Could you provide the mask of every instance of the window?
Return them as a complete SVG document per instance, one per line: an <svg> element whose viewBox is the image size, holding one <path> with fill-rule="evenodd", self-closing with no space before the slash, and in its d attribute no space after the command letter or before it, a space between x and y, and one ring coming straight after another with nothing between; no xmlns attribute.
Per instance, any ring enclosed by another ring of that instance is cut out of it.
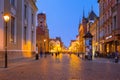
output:
<svg viewBox="0 0 120 80"><path fill-rule="evenodd" d="M12 6L15 6L15 0L10 0Z"/></svg>
<svg viewBox="0 0 120 80"><path fill-rule="evenodd" d="M27 16L27 5L25 3L24 8L24 17L26 20Z"/></svg>
<svg viewBox="0 0 120 80"><path fill-rule="evenodd" d="M110 23L110 35L112 32L112 25Z"/></svg>
<svg viewBox="0 0 120 80"><path fill-rule="evenodd" d="M115 0L115 4L119 3L118 2L118 0Z"/></svg>
<svg viewBox="0 0 120 80"><path fill-rule="evenodd" d="M34 16L32 12L32 25L34 22Z"/></svg>
<svg viewBox="0 0 120 80"><path fill-rule="evenodd" d="M110 28L108 24L108 36L110 33Z"/></svg>
<svg viewBox="0 0 120 80"><path fill-rule="evenodd" d="M112 32L114 29L112 22L111 21L111 26Z"/></svg>
<svg viewBox="0 0 120 80"><path fill-rule="evenodd" d="M116 17L115 15L113 19L114 23L113 21L114 27L114 31L116 28Z"/></svg>
<svg viewBox="0 0 120 80"><path fill-rule="evenodd" d="M11 20L11 42L14 42L15 32L15 19L12 15Z"/></svg>
<svg viewBox="0 0 120 80"><path fill-rule="evenodd" d="M111 32L110 28L111 28L109 24L108 27L108 36Z"/></svg>
<svg viewBox="0 0 120 80"><path fill-rule="evenodd" d="M109 11L110 14L109 15L110 17L112 14L111 9Z"/></svg>
<svg viewBox="0 0 120 80"><path fill-rule="evenodd" d="M103 3L103 10L102 10L104 13L104 4L106 3Z"/></svg>
<svg viewBox="0 0 120 80"><path fill-rule="evenodd" d="M32 38L31 40L33 41L31 41L33 45L34 41L34 31L32 31L31 39Z"/></svg>
<svg viewBox="0 0 120 80"><path fill-rule="evenodd" d="M26 45L27 37L27 27L25 25L24 30L24 42Z"/></svg>
<svg viewBox="0 0 120 80"><path fill-rule="evenodd" d="M108 31L108 29L106 25L104 31L105 37L107 35Z"/></svg>

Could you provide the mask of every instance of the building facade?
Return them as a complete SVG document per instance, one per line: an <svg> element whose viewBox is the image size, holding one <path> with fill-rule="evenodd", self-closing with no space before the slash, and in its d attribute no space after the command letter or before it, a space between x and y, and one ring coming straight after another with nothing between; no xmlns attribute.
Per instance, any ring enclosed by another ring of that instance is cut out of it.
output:
<svg viewBox="0 0 120 80"><path fill-rule="evenodd" d="M88 30L91 34L93 36L92 39L92 50L93 56L95 53L95 52L99 50L98 41L98 35L99 37L98 28L98 22L99 18L97 16L92 9L89 15L88 20L88 21L87 25L89 30Z"/></svg>
<svg viewBox="0 0 120 80"><path fill-rule="evenodd" d="M36 4L36 0L0 0L0 37L1 35L0 39L1 43L0 46L0 51L1 55L3 54L4 56L5 47L5 43L7 43L7 46L8 58L12 58L11 59L19 57L32 57L33 52L35 52L36 47L35 43L36 45L36 25L35 27L36 23L36 16L37 8L35 2ZM3 18L3 16L6 14L8 14L10 18L10 19L7 24L7 34L6 33L5 35L6 29L6 24ZM4 36L8 35L7 36L7 38ZM7 39L7 41L5 40Z"/></svg>
<svg viewBox="0 0 120 80"><path fill-rule="evenodd" d="M77 40L71 40L69 48L69 52L75 53L79 53L80 52L80 48L79 41Z"/></svg>
<svg viewBox="0 0 120 80"><path fill-rule="evenodd" d="M93 54L97 51L99 51L99 31L98 27L99 29L98 24L99 18L96 18L94 22L94 23L91 24L90 28L90 32L92 35L93 36L92 41Z"/></svg>
<svg viewBox="0 0 120 80"><path fill-rule="evenodd" d="M93 10L92 9L87 18L85 18L83 14L82 22L79 24L78 32L79 30L79 37L80 51L81 52L85 53L86 52L85 48L86 50L85 40L84 36L89 32L91 33L93 37L92 40L92 48L93 54L97 49L98 51L98 44L97 46L98 42L97 44L98 40L98 18L96 14L95 14Z"/></svg>
<svg viewBox="0 0 120 80"><path fill-rule="evenodd" d="M55 39L50 39L49 44L49 52L62 52L63 50L63 46L64 48L63 42L62 42L60 37L56 37Z"/></svg>
<svg viewBox="0 0 120 80"><path fill-rule="evenodd" d="M120 24L119 22L120 18L120 14L119 16L120 12L120 0L98 0L99 6L100 4L99 10L100 8L100 15L99 13L100 17L99 21L100 37L100 52L104 53L108 53L115 52L117 49L120 53L120 40L119 42L120 38Z"/></svg>
<svg viewBox="0 0 120 80"><path fill-rule="evenodd" d="M46 14L44 13L39 13L37 16L38 24L37 28L36 32L37 30L36 35L36 39L38 47L38 52L40 53L41 52L45 52L43 53L48 52L49 52L49 32L48 27L46 21Z"/></svg>
<svg viewBox="0 0 120 80"><path fill-rule="evenodd" d="M80 47L80 52L85 53L85 39L83 37L87 32L87 21L88 23L87 17L86 19L83 15L82 21L79 25L78 31L79 33L78 32L79 40L78 38Z"/></svg>

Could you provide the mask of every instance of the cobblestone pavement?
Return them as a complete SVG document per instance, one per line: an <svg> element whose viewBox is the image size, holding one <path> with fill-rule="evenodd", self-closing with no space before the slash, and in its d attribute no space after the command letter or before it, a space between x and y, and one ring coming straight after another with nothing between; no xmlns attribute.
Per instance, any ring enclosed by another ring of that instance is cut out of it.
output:
<svg viewBox="0 0 120 80"><path fill-rule="evenodd" d="M6 69L4 68L0 68L0 80L120 80L120 64L112 62L107 59L100 59L98 58L91 61L85 60L83 60L79 57L73 54L71 56L67 54L61 54L57 56L55 55L51 56L53 55L42 56L39 60L32 60L24 62L19 63L19 66L18 63L12 64Z"/></svg>

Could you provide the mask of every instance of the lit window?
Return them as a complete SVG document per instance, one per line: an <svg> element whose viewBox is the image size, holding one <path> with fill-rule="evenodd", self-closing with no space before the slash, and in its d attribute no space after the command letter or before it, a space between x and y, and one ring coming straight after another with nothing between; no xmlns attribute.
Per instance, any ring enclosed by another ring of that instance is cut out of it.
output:
<svg viewBox="0 0 120 80"><path fill-rule="evenodd" d="M34 17L33 12L31 18L32 16L32 25L34 22Z"/></svg>

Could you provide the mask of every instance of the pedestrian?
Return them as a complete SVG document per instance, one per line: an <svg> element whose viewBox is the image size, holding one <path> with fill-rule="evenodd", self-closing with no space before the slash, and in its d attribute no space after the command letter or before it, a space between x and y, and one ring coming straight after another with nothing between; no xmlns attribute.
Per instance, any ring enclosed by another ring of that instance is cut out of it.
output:
<svg viewBox="0 0 120 80"><path fill-rule="evenodd" d="M36 59L37 61L39 57L38 54L38 46L36 44Z"/></svg>
<svg viewBox="0 0 120 80"><path fill-rule="evenodd" d="M41 49L40 52L40 56L42 59L42 54L43 54Z"/></svg>
<svg viewBox="0 0 120 80"><path fill-rule="evenodd" d="M117 50L115 53L115 63L118 63L119 59L119 52Z"/></svg>
<svg viewBox="0 0 120 80"><path fill-rule="evenodd" d="M90 50L89 47L90 46L86 46L85 58L86 59L88 59Z"/></svg>
<svg viewBox="0 0 120 80"><path fill-rule="evenodd" d="M40 49L40 56L42 59L43 52L41 46Z"/></svg>
<svg viewBox="0 0 120 80"><path fill-rule="evenodd" d="M92 60L92 53L90 52L88 52L88 60Z"/></svg>

